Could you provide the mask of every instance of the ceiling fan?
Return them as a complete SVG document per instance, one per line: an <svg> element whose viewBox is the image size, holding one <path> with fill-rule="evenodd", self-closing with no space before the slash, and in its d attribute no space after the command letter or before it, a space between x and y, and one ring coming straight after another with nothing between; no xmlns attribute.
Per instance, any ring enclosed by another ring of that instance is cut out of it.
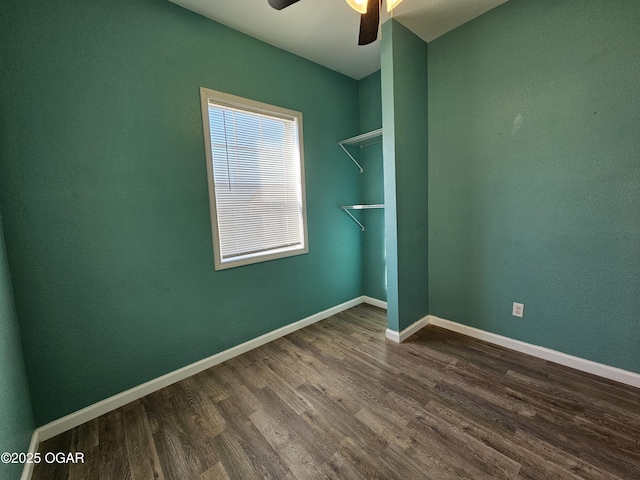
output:
<svg viewBox="0 0 640 480"><path fill-rule="evenodd" d="M377 39L380 19L380 7L383 0L346 0L349 5L355 10L361 13L361 18L358 45L366 45L372 43ZM268 0L269 5L278 10L281 10L299 1L300 0ZM402 0L386 0L387 7L387 11L391 12Z"/></svg>

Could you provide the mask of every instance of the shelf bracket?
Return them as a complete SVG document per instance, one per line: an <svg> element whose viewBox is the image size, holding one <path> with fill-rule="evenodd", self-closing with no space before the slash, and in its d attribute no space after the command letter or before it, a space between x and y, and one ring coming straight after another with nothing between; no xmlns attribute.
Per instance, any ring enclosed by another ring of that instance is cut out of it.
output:
<svg viewBox="0 0 640 480"><path fill-rule="evenodd" d="M355 164L359 169L361 174L362 172L363 174L363 169L362 167L356 160L352 155L341 142L339 145L343 150Z"/></svg>
<svg viewBox="0 0 640 480"><path fill-rule="evenodd" d="M349 210L353 210L376 209L380 209L384 208L384 204L362 204L358 205L348 205L340 206L340 208L348 214L354 222L358 224L362 231L365 231L365 228L360 221L357 220Z"/></svg>
<svg viewBox="0 0 640 480"><path fill-rule="evenodd" d="M365 227L353 216L345 206L341 206L340 208L344 210L354 222L358 224L362 231L365 231Z"/></svg>
<svg viewBox="0 0 640 480"><path fill-rule="evenodd" d="M338 144L360 170L360 174L364 172L362 167L350 152L346 149L345 145L352 145L357 146L361 148L374 144L381 143L381 140L377 141L377 139L381 138L383 130L381 128L351 138L340 141Z"/></svg>

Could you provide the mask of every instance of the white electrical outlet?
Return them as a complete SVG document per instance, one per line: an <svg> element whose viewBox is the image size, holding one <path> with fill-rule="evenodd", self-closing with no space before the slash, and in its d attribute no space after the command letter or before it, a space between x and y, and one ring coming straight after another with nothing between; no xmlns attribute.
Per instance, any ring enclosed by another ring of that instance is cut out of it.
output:
<svg viewBox="0 0 640 480"><path fill-rule="evenodd" d="M524 315L524 304L514 302L513 304L512 313L513 316L522 318Z"/></svg>

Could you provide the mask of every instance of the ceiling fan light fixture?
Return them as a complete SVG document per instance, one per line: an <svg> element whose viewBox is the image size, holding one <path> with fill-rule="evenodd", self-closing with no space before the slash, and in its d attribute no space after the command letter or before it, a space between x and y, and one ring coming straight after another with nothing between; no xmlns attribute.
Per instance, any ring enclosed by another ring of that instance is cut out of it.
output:
<svg viewBox="0 0 640 480"><path fill-rule="evenodd" d="M386 0L387 6L387 11L390 12L398 5L403 1L401 0Z"/></svg>
<svg viewBox="0 0 640 480"><path fill-rule="evenodd" d="M367 12L368 0L346 0L349 6L358 12L362 14L366 14Z"/></svg>

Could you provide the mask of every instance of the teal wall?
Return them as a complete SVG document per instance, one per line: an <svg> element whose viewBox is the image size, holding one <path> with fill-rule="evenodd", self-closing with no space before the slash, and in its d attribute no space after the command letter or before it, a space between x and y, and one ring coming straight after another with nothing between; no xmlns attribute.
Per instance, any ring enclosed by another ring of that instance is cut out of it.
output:
<svg viewBox="0 0 640 480"><path fill-rule="evenodd" d="M383 26L381 46L381 79L384 151L385 236L387 260L388 304L388 325L391 330L400 331L429 314L428 287L428 137L427 44L395 20L388 20Z"/></svg>
<svg viewBox="0 0 640 480"><path fill-rule="evenodd" d="M365 230L362 234L362 274L363 294L379 300L386 301L386 264L384 232L384 210L376 209L362 212L362 221L365 226ZM364 172L360 177L360 202L366 204L375 204L384 203L384 190L382 142L361 148L360 157ZM365 133L382 127L381 86L381 75L378 71L360 80L359 85L360 132Z"/></svg>
<svg viewBox="0 0 640 480"><path fill-rule="evenodd" d="M0 217L0 452L27 452L34 425L30 399L21 348L17 317L15 311L9 270L5 252L4 237L2 233L2 220ZM19 478L22 470L22 465L0 463L0 478L5 479Z"/></svg>
<svg viewBox="0 0 640 480"><path fill-rule="evenodd" d="M42 424L188 364L361 295L361 233L337 207L358 191L359 175L335 143L357 133L359 125L358 82L197 15L164 0L41 1L3 2L0 48L3 75L0 81L0 150L6 242L36 423ZM202 86L303 112L309 243L310 254L214 272L199 92Z"/></svg>
<svg viewBox="0 0 640 480"><path fill-rule="evenodd" d="M640 197L640 3L636 0L605 2L598 0L512 0L429 44L429 245L430 313L485 330L640 373ZM513 301L525 304L523 320L510 316Z"/></svg>

